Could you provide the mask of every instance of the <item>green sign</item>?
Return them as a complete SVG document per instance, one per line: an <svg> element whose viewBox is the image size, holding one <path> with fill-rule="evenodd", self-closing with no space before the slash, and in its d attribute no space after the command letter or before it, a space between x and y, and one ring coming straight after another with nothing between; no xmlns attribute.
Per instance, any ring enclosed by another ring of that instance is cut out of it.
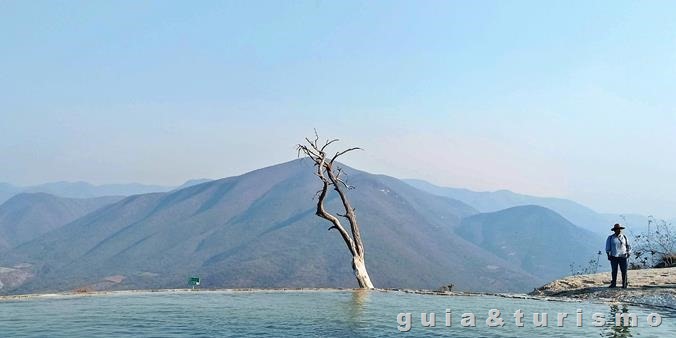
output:
<svg viewBox="0 0 676 338"><path fill-rule="evenodd" d="M198 277L191 277L189 280L189 285L193 287L193 288L200 285L200 278Z"/></svg>

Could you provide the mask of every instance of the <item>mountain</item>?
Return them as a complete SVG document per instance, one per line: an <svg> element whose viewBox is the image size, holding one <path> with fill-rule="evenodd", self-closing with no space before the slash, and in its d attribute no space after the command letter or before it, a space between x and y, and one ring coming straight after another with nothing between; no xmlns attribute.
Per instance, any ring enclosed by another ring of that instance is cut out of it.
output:
<svg viewBox="0 0 676 338"><path fill-rule="evenodd" d="M0 182L0 204L4 202L16 194L21 192L21 188L12 185L7 183L4 183Z"/></svg>
<svg viewBox="0 0 676 338"><path fill-rule="evenodd" d="M6 239L1 236L0 237L0 253L2 253L4 251L11 249L12 246L10 245Z"/></svg>
<svg viewBox="0 0 676 338"><path fill-rule="evenodd" d="M316 200L312 200L320 184L309 161L296 160L232 177L208 182L171 192L134 195L93 212L17 248L0 260L0 266L11 267L24 266L32 277L0 290L4 293L68 290L80 287L113 289L185 287L189 275L200 275L204 287L357 287L350 266L351 259L338 233L328 230L328 223L314 215ZM357 187L348 192L359 219L365 244L367 265L373 281L377 287L435 288L451 282L460 290L523 291L542 284L545 280L457 235L455 229L465 217L476 214L476 210L460 201L427 193L391 177L371 174L345 167L349 184ZM339 211L339 200L333 192L327 199L327 209Z"/></svg>
<svg viewBox="0 0 676 338"><path fill-rule="evenodd" d="M148 185L136 183L118 184L95 185L85 182L53 182L32 186L20 187L5 183L0 183L0 204L8 200L12 197L20 193L45 193L61 197L76 198L88 198L112 196L126 196L156 192L166 192L175 188L171 187L154 185Z"/></svg>
<svg viewBox="0 0 676 338"><path fill-rule="evenodd" d="M173 190L179 190L204 183L212 181L212 179L209 179L203 178L201 179L192 179L187 181L183 184Z"/></svg>
<svg viewBox="0 0 676 338"><path fill-rule="evenodd" d="M57 228L106 205L119 201L123 197L104 197L85 199L64 198L44 193L21 193L11 198L0 206L0 247L11 248L36 238L41 235Z"/></svg>
<svg viewBox="0 0 676 338"><path fill-rule="evenodd" d="M529 205L510 208L495 212L475 215L465 218L460 226L456 228L456 232L462 237L496 255L514 263L529 273L544 277L549 280L556 279L570 274L569 264L586 266L590 258L596 258L599 250L604 251L605 245L605 237L601 235L579 228L552 210L539 206ZM599 264L605 264L605 256L603 256Z"/></svg>
<svg viewBox="0 0 676 338"><path fill-rule="evenodd" d="M23 192L43 192L63 197L76 198L89 198L107 196L126 196L156 192L165 192L174 188L172 187L140 184L138 183L116 184L95 185L85 182L53 182L24 188Z"/></svg>
<svg viewBox="0 0 676 338"><path fill-rule="evenodd" d="M469 205L482 212L493 212L517 206L530 205L538 205L555 211L576 225L588 230L601 234L607 234L609 229L612 224L606 216L600 214L585 206L573 201L561 198L539 197L515 193L508 190L501 190L493 192L479 192L463 189L437 186L422 180L406 179L405 182L417 188L440 196L444 196L459 200Z"/></svg>

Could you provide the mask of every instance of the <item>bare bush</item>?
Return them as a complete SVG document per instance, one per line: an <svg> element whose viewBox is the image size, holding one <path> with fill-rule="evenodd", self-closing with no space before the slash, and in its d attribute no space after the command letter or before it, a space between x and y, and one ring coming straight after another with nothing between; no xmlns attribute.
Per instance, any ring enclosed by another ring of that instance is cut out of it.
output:
<svg viewBox="0 0 676 338"><path fill-rule="evenodd" d="M657 220L651 216L648 221L648 227L646 232L636 235L634 239L633 251L633 258L629 266L634 269L657 267L671 267L676 266L676 232L672 224L662 220Z"/></svg>

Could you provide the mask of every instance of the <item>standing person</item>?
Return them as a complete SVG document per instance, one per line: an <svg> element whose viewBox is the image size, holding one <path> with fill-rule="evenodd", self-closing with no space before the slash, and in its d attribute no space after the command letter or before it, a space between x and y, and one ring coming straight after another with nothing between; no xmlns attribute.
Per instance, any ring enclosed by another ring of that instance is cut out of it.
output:
<svg viewBox="0 0 676 338"><path fill-rule="evenodd" d="M615 233L607 237L606 244L606 251L608 259L611 264L611 269L612 279L609 288L615 288L616 286L618 264L621 271L622 277L622 288L626 288L628 284L627 271L627 259L631 252L631 247L628 243L627 237L621 232L624 228L619 224L615 224L611 230Z"/></svg>

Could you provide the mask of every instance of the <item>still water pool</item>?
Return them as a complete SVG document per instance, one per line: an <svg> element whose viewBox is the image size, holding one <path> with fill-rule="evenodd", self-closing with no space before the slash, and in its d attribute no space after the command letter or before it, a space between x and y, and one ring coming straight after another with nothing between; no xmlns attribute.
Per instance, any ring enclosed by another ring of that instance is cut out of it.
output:
<svg viewBox="0 0 676 338"><path fill-rule="evenodd" d="M440 296L374 291L224 291L113 293L103 295L42 297L19 300L0 301L0 337L119 337L132 336L155 337L253 337L426 337L430 336L479 337L676 337L676 313L661 309L612 304L548 301L487 296ZM618 311L635 314L638 321L635 327L615 326L615 315ZM435 313L436 327L422 327L421 312L429 321L431 313ZM547 326L535 326L533 322L534 313L541 321L543 313L547 313ZM523 314L522 327L518 327L514 315L519 310ZM593 319L595 313L606 321L605 325L597 327L599 323ZM493 311L495 320L486 322L491 309L500 311L500 315ZM559 326L557 313L568 313ZM464 326L472 323L470 313L476 314L475 326ZM654 324L661 318L660 326L649 326L648 319ZM447 312L450 319L450 327L446 326ZM578 316L583 319L578 327Z"/></svg>

